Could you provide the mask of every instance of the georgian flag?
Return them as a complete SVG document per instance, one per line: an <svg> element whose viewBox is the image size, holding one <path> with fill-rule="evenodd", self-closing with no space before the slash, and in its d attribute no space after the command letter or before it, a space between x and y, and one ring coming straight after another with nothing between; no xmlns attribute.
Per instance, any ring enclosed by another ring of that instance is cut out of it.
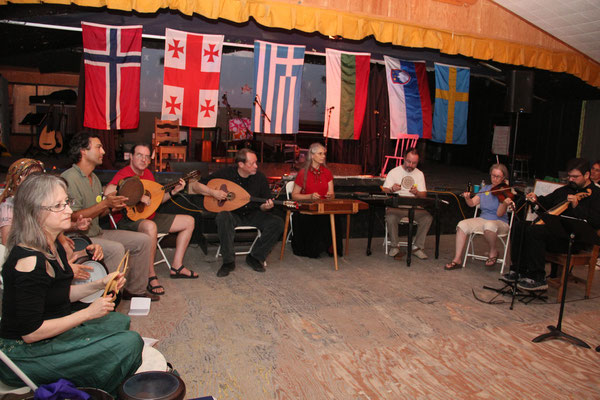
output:
<svg viewBox="0 0 600 400"><path fill-rule="evenodd" d="M164 79L162 107L162 119L174 120L179 118L181 126L196 127L212 127L216 126L218 103L220 72L222 56L223 35L204 35L175 30L167 28L165 36Z"/></svg>

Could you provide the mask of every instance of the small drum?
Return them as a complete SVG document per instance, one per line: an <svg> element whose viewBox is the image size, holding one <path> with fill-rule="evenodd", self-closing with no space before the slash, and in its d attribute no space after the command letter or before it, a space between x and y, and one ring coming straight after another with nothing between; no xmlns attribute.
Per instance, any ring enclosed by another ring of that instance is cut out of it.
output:
<svg viewBox="0 0 600 400"><path fill-rule="evenodd" d="M409 176L405 176L402 180L401 183L401 185L404 189L409 190L415 185L415 182L413 177Z"/></svg>
<svg viewBox="0 0 600 400"><path fill-rule="evenodd" d="M102 279L108 275L108 271L104 264L99 261L92 260L86 257L76 260L75 264L80 264L92 267L94 269L90 271L89 270L90 276L87 280L73 280L73 284L76 285L83 284ZM88 304L91 303L95 300L102 296L104 289L99 290L99 291L85 297L78 301Z"/></svg>
<svg viewBox="0 0 600 400"><path fill-rule="evenodd" d="M74 247L73 251L76 255L78 260L85 257L89 257L86 250L87 246L92 244L91 239L85 235L76 233L74 234L70 234L66 235L74 242Z"/></svg>
<svg viewBox="0 0 600 400"><path fill-rule="evenodd" d="M150 371L133 375L122 383L118 390L118 399L129 400L179 400L184 399L186 392L185 384L180 377L170 372L154 371Z"/></svg>
<svg viewBox="0 0 600 400"><path fill-rule="evenodd" d="M119 182L117 189L117 194L120 196L124 196L129 199L124 203L129 207L134 206L140 202L142 197L144 193L144 188L143 184L138 176L133 176L124 179Z"/></svg>

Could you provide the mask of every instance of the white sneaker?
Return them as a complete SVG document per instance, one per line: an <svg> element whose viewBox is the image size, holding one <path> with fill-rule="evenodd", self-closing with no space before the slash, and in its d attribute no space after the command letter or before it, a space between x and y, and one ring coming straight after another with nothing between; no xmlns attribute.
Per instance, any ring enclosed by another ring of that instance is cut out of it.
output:
<svg viewBox="0 0 600 400"><path fill-rule="evenodd" d="M428 259L428 256L424 253L422 249L417 249L417 250L412 252L412 256L413 255L420 259Z"/></svg>
<svg viewBox="0 0 600 400"><path fill-rule="evenodd" d="M396 256L399 252L400 251L398 247L391 247L388 252L388 254L391 258L392 257Z"/></svg>

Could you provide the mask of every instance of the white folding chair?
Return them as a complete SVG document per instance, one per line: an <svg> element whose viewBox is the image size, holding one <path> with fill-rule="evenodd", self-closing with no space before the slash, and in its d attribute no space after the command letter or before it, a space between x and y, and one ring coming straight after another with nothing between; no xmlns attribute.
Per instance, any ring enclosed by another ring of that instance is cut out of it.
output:
<svg viewBox="0 0 600 400"><path fill-rule="evenodd" d="M261 236L261 231L257 227L251 226L238 226L234 228L236 233L241 232L250 232L255 231L256 235L253 241L250 246L247 250L237 251L236 250L235 255L245 255L250 254L254 246L257 241ZM216 260L221 254L221 246L219 243L215 256Z"/></svg>
<svg viewBox="0 0 600 400"><path fill-rule="evenodd" d="M154 262L154 266L164 262L171 271L171 265L160 244L161 241L167 236L168 236L168 233L158 233L157 236L157 249L158 249L160 253L162 258L157 261ZM109 218L111 222L111 225L116 231L118 228L114 219L111 213L109 213Z"/></svg>
<svg viewBox="0 0 600 400"><path fill-rule="evenodd" d="M287 200L290 200L293 189L294 189L295 181L291 181L287 182L285 186L286 192L286 196ZM293 212L290 213L289 231L286 239L286 243L291 241L291 237L293 230Z"/></svg>
<svg viewBox="0 0 600 400"><path fill-rule="evenodd" d="M502 242L504 249L502 258L498 258L497 261L501 263L501 268L500 273L503 274L505 273L508 251L510 243L510 233L511 233L514 216L514 212L510 212L509 224L509 228L507 233L499 234L497 235L498 239ZM477 235L481 236L485 235L483 231L474 231L468 236L467 244L463 261L463 268L465 268L468 257L479 260L487 260L488 257L483 255L478 255L475 251L473 240ZM474 217L477 217L479 210L479 206L476 206L474 214Z"/></svg>
<svg viewBox="0 0 600 400"><path fill-rule="evenodd" d="M21 395L28 393L30 389L34 392L38 387L31 380L5 353L0 350L0 359L24 382L26 386L20 387L13 387L9 386L0 381L0 395L12 394L16 394Z"/></svg>
<svg viewBox="0 0 600 400"><path fill-rule="evenodd" d="M391 244L388 234L387 222L386 220L384 224L385 226L385 236L383 244L385 249L385 254L388 254L388 248ZM409 221L409 217L405 217L400 220L399 225L408 225ZM399 246L408 246L408 242L399 242ZM417 221L413 221L413 226L417 226L418 225ZM414 239L414 233L413 235L413 241Z"/></svg>

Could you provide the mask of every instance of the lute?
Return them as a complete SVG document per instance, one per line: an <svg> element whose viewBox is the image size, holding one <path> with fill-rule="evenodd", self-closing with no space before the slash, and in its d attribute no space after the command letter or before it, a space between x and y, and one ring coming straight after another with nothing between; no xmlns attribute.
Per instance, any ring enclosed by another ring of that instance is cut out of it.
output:
<svg viewBox="0 0 600 400"><path fill-rule="evenodd" d="M225 179L216 178L209 181L206 185L213 190L221 190L227 193L227 198L224 200L218 200L210 196L204 196L204 208L208 211L217 213L223 211L232 211L242 207L251 202L265 203L268 199L251 196L244 188L235 183ZM298 209L298 202L287 200L283 201L273 200L274 204L284 206L291 209Z"/></svg>
<svg viewBox="0 0 600 400"><path fill-rule="evenodd" d="M130 181L126 180L119 184L117 192L120 195L124 195L131 199L138 200L133 204L128 204L125 209L127 217L133 221L147 218L153 214L158 208L162 202L165 193L169 192L179 184L179 180L171 182L165 185L153 181L131 177L141 182L141 186L133 180ZM197 171L193 171L181 178L187 182L191 179L197 179L202 175ZM147 205L139 201L144 194L150 198L150 204Z"/></svg>

